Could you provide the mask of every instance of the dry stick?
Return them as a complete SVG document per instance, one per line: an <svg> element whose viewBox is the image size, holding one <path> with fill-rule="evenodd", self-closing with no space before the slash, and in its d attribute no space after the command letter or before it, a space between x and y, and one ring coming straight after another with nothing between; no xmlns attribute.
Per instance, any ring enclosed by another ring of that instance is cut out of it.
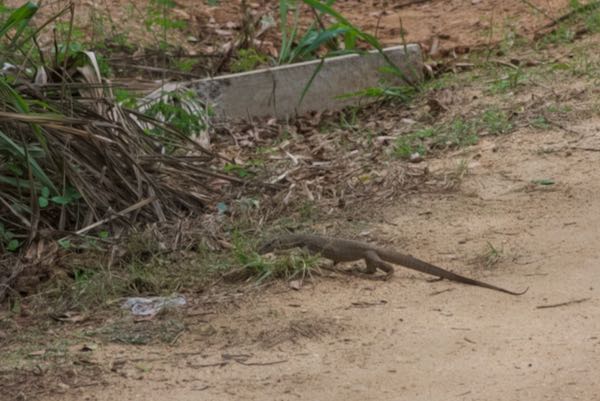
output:
<svg viewBox="0 0 600 401"><path fill-rule="evenodd" d="M127 214L131 212L141 208L147 205L156 200L156 197L151 197L138 202L136 204L132 205L125 209L107 218L98 221L75 232L74 235L81 235L91 230L92 229L104 224L117 218L122 217ZM58 241L65 241L68 237L67 235Z"/></svg>
<svg viewBox="0 0 600 401"><path fill-rule="evenodd" d="M402 4L395 6L395 9L398 9L412 5L419 4L431 1L432 0L410 0Z"/></svg>
<svg viewBox="0 0 600 401"><path fill-rule="evenodd" d="M29 228L31 228L31 223L26 217L21 214L15 209L1 196L0 197L0 202L4 204L12 213L20 219L23 224Z"/></svg>
<svg viewBox="0 0 600 401"><path fill-rule="evenodd" d="M600 152L600 148L586 147L582 147L572 146L567 149L569 149L578 150L594 152Z"/></svg>
<svg viewBox="0 0 600 401"><path fill-rule="evenodd" d="M538 309L542 309L560 307L569 305L574 304L582 303L591 299L589 296L588 298L584 298L565 302L554 304L545 305L541 305L536 307Z"/></svg>
<svg viewBox="0 0 600 401"><path fill-rule="evenodd" d="M186 72L165 68L149 66L135 64L117 63L111 63L111 66L125 68L129 68L147 71L153 72L157 72L174 74L191 78L196 79L200 79L204 77L197 74Z"/></svg>
<svg viewBox="0 0 600 401"><path fill-rule="evenodd" d="M188 366L195 369L198 368L217 367L222 367L228 364L230 362L226 361L222 361L224 362L213 363L205 364L190 364L186 365Z"/></svg>
<svg viewBox="0 0 600 401"><path fill-rule="evenodd" d="M378 39L378 36L380 25L381 20L383 16L383 13L379 13L379 14L376 25L375 29L374 34L375 39Z"/></svg>
<svg viewBox="0 0 600 401"><path fill-rule="evenodd" d="M245 366L265 366L279 364L287 362L289 360L280 360L269 362L244 362L240 360L235 360L236 362Z"/></svg>

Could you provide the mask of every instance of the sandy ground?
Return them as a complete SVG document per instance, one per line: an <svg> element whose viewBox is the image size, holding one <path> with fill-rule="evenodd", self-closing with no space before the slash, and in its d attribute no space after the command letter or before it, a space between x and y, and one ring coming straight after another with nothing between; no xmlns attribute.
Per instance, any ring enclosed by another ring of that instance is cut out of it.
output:
<svg viewBox="0 0 600 401"><path fill-rule="evenodd" d="M600 149L600 138L595 131L600 119L577 128L589 133L582 138L554 131L536 133L525 130L511 136L484 141L449 158L432 163L432 168L446 168L459 160L469 160L469 173L458 192L447 195L419 195L387 211L388 224L371 226L371 236L427 260L486 281L517 290L529 287L527 294L518 297L450 282L428 282L425 277L398 267L396 276L389 282L366 281L346 276L319 279L296 292L280 285L225 312L198 317L174 346L103 346L95 353L96 364L114 369L97 385L39 398L45 400L235 400L491 400L600 400L597 370L600 365L600 251L597 245L600 237L600 152L567 149L572 146ZM500 261L491 267L482 267L490 243L498 252ZM553 179L556 183L547 187L530 184L535 179Z"/></svg>

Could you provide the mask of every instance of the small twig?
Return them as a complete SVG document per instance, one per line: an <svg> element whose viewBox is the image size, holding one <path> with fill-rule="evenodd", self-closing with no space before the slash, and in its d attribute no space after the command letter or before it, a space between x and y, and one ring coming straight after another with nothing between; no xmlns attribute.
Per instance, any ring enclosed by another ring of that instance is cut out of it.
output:
<svg viewBox="0 0 600 401"><path fill-rule="evenodd" d="M591 299L589 296L588 298L584 298L565 302L554 304L542 305L535 307L538 309L554 308L558 307L567 306L573 304L577 304L582 303Z"/></svg>
<svg viewBox="0 0 600 401"><path fill-rule="evenodd" d="M119 63L112 63L111 66L122 68L128 68L146 71L153 72L167 73L175 75L183 76L195 79L203 78L203 76L193 73L186 72L165 68L149 66L135 64Z"/></svg>
<svg viewBox="0 0 600 401"><path fill-rule="evenodd" d="M581 147L573 146L571 147L569 147L569 149L586 151L595 152L600 152L600 148L585 147Z"/></svg>
<svg viewBox="0 0 600 401"><path fill-rule="evenodd" d="M409 0L404 3L396 6L395 5L394 9L397 10L401 8L406 7L417 4L425 3L432 0Z"/></svg>
<svg viewBox="0 0 600 401"><path fill-rule="evenodd" d="M134 204L123 210L107 218L98 221L88 226L81 229L74 233L76 235L80 235L86 233L94 228L102 225L117 218L122 217L127 214L138 209L139 209L156 200L156 197L150 197ZM66 240L69 237L67 236L61 239L60 241Z"/></svg>
<svg viewBox="0 0 600 401"><path fill-rule="evenodd" d="M192 368L197 368L216 367L222 367L230 363L228 362L230 361L223 361L221 362L205 364L194 364L188 363L187 367L188 366Z"/></svg>
<svg viewBox="0 0 600 401"><path fill-rule="evenodd" d="M288 360L280 360L269 362L245 362L240 360L234 359L237 363L247 366L265 366L278 364L288 362Z"/></svg>
<svg viewBox="0 0 600 401"><path fill-rule="evenodd" d="M1 196L0 197L0 202L4 204L13 214L21 220L21 222L29 228L31 227L31 224L27 218L21 214L15 209L11 206L12 205Z"/></svg>
<svg viewBox="0 0 600 401"><path fill-rule="evenodd" d="M429 294L430 296L434 296L447 292L453 291L455 289L453 288L447 288L447 289L436 291Z"/></svg>
<svg viewBox="0 0 600 401"><path fill-rule="evenodd" d="M378 300L380 301L368 302L352 302L350 306L345 309L349 309L353 307L358 308L364 308L374 306L384 305L388 303L386 300Z"/></svg>
<svg viewBox="0 0 600 401"><path fill-rule="evenodd" d="M519 66L516 65L512 63L497 59L490 59L489 62L504 66L517 70L519 69Z"/></svg>

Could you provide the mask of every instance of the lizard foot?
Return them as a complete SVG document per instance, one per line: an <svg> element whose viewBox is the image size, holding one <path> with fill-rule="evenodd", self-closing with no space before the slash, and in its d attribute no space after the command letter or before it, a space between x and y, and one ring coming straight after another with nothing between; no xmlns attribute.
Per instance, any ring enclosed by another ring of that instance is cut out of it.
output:
<svg viewBox="0 0 600 401"><path fill-rule="evenodd" d="M374 272L371 272L366 269L354 268L348 271L355 276L365 279L381 281L385 281L389 279L391 276L391 274L381 275L375 275Z"/></svg>

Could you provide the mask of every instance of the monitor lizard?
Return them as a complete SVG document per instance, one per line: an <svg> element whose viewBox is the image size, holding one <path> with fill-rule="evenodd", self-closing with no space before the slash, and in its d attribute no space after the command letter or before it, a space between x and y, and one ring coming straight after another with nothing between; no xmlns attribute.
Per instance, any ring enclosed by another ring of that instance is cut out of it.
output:
<svg viewBox="0 0 600 401"><path fill-rule="evenodd" d="M260 244L258 250L261 255L276 250L283 250L293 248L304 248L311 252L333 261L334 263L356 261L364 259L367 267L362 271L367 274L374 274L378 268L386 273L386 278L391 277L394 272L394 268L388 262L401 265L408 268L445 279L515 295L521 295L527 292L528 288L521 292L515 292L457 274L426 262L409 255L386 249L381 248L362 242L318 235L296 233L298 234L286 234L272 238Z"/></svg>

